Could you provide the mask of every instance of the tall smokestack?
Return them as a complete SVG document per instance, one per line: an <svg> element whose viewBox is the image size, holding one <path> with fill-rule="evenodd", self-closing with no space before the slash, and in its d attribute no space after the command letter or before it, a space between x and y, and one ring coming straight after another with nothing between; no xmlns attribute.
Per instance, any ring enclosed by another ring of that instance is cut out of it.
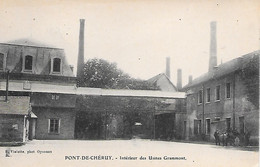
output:
<svg viewBox="0 0 260 167"><path fill-rule="evenodd" d="M178 92L182 87L182 71L183 70L179 69L177 71L177 86Z"/></svg>
<svg viewBox="0 0 260 167"><path fill-rule="evenodd" d="M171 78L170 75L170 57L166 57L166 76L170 79Z"/></svg>
<svg viewBox="0 0 260 167"><path fill-rule="evenodd" d="M217 66L217 46L216 31L216 22L214 21L210 23L210 52L209 67L208 71L210 72L213 71L215 66Z"/></svg>
<svg viewBox="0 0 260 167"><path fill-rule="evenodd" d="M84 63L84 27L85 21L84 19L80 19L80 25L79 40L78 56L77 69L77 76L78 80L79 80L83 73Z"/></svg>

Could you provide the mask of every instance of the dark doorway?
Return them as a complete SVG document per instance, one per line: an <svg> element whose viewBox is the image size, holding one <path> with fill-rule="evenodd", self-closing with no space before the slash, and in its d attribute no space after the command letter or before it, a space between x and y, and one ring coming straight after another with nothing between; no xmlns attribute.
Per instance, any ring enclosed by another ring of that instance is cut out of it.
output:
<svg viewBox="0 0 260 167"><path fill-rule="evenodd" d="M169 140L177 137L176 134L174 126L175 122L175 114L173 113L169 113L165 114L155 115L155 138L158 139L165 140Z"/></svg>
<svg viewBox="0 0 260 167"><path fill-rule="evenodd" d="M239 129L241 134L244 134L244 128L245 130L244 121L244 117L239 117Z"/></svg>
<svg viewBox="0 0 260 167"><path fill-rule="evenodd" d="M187 126L186 128L187 124L187 121L184 121L183 130L183 136L184 140L186 137L186 130Z"/></svg>
<svg viewBox="0 0 260 167"><path fill-rule="evenodd" d="M104 133L101 132L106 130L106 125L104 121L102 121L107 119L102 119L102 117L105 117L105 113L95 112L79 112L76 117L75 128L75 138L78 139L105 139ZM104 135L101 135L102 134Z"/></svg>
<svg viewBox="0 0 260 167"><path fill-rule="evenodd" d="M231 128L231 118L226 118L226 129L228 132Z"/></svg>
<svg viewBox="0 0 260 167"><path fill-rule="evenodd" d="M29 140L31 140L35 139L35 133L36 123L36 119L35 118L31 118L29 121Z"/></svg>

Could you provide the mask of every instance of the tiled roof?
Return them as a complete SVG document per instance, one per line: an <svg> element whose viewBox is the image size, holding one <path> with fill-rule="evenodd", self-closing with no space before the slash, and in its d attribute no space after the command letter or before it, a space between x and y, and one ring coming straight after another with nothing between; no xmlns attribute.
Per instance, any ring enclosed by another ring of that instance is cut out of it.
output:
<svg viewBox="0 0 260 167"><path fill-rule="evenodd" d="M209 72L202 75L192 81L193 82L183 87L183 90L188 89L186 88L192 87L207 81L221 77L236 71L243 68L246 65L256 56L260 57L259 56L260 54L260 50L253 52L242 56L219 65L220 66L215 67L214 71L210 73Z"/></svg>
<svg viewBox="0 0 260 167"><path fill-rule="evenodd" d="M2 95L0 102L0 114L4 114L19 115L27 115L29 111L30 107L30 98L26 96L9 96L8 98L8 102L6 102L5 103L4 98Z"/></svg>

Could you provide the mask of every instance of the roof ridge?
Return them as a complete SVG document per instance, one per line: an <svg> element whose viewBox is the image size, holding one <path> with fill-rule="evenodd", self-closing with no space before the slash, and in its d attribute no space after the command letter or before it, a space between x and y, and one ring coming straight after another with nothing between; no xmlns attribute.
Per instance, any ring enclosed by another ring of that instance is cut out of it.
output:
<svg viewBox="0 0 260 167"><path fill-rule="evenodd" d="M32 38L18 38L20 39L9 40L11 41L3 42L4 43L8 44L21 45L32 46L41 47L54 48L58 48L58 47L48 44L42 42Z"/></svg>
<svg viewBox="0 0 260 167"><path fill-rule="evenodd" d="M256 51L251 52L235 58L223 63L224 64L219 64L219 65L215 67L217 68L212 71L214 72L207 72L202 74L193 80L192 83L189 84L189 83L182 88L185 89L189 87L194 86L201 83L206 81L212 78L218 77L216 78L218 78L226 74L230 73L239 69L245 63L245 59L251 59L251 57L258 56L259 56L260 52L260 50L256 50Z"/></svg>

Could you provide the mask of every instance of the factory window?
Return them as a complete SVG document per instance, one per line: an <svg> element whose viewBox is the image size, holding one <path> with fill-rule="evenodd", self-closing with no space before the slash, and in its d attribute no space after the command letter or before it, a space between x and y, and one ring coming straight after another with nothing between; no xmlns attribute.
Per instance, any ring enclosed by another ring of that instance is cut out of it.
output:
<svg viewBox="0 0 260 167"><path fill-rule="evenodd" d="M211 129L210 124L210 119L206 119L206 134L209 135L210 133L210 127Z"/></svg>
<svg viewBox="0 0 260 167"><path fill-rule="evenodd" d="M59 95L57 95L53 94L52 96L52 100L59 100Z"/></svg>
<svg viewBox="0 0 260 167"><path fill-rule="evenodd" d="M31 71L32 70L33 58L32 56L28 55L26 56L25 57L25 61L24 70L28 70Z"/></svg>
<svg viewBox="0 0 260 167"><path fill-rule="evenodd" d="M23 72L27 72L28 74L28 72L31 73L33 69L33 65L34 59L33 61L33 56L29 55L25 55L23 58L23 63L22 70Z"/></svg>
<svg viewBox="0 0 260 167"><path fill-rule="evenodd" d="M231 98L231 84L230 83L226 83L226 98Z"/></svg>
<svg viewBox="0 0 260 167"><path fill-rule="evenodd" d="M186 135L186 131L187 125L187 121L184 121L183 132L185 138Z"/></svg>
<svg viewBox="0 0 260 167"><path fill-rule="evenodd" d="M53 63L53 72L61 72L61 59L59 58L54 58Z"/></svg>
<svg viewBox="0 0 260 167"><path fill-rule="evenodd" d="M51 118L53 119L48 119L48 133L59 133L60 131L60 119L53 118L55 119Z"/></svg>
<svg viewBox="0 0 260 167"><path fill-rule="evenodd" d="M206 91L206 102L209 103L210 101L210 88L207 88Z"/></svg>
<svg viewBox="0 0 260 167"><path fill-rule="evenodd" d="M216 101L219 101L220 99L220 85L218 85L217 87L216 85L215 97Z"/></svg>
<svg viewBox="0 0 260 167"><path fill-rule="evenodd" d="M0 70L3 70L4 68L4 54L2 53L0 53Z"/></svg>
<svg viewBox="0 0 260 167"><path fill-rule="evenodd" d="M198 104L201 104L202 102L202 100L203 96L202 98L203 94L202 90L199 90L198 95Z"/></svg>
<svg viewBox="0 0 260 167"><path fill-rule="evenodd" d="M194 120L194 134L197 135L201 134L201 120Z"/></svg>
<svg viewBox="0 0 260 167"><path fill-rule="evenodd" d="M231 128L231 118L226 118L226 129L228 132Z"/></svg>

